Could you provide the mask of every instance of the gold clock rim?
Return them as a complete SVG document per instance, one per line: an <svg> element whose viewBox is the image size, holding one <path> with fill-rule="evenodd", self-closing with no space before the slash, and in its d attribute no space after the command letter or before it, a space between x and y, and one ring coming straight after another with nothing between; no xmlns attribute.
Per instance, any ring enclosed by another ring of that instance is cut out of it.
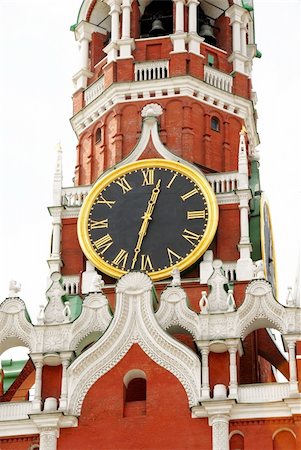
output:
<svg viewBox="0 0 301 450"><path fill-rule="evenodd" d="M218 207L215 195L210 185L204 176L200 175L197 170L190 166L187 166L177 161L172 161L159 158L157 159L146 159L135 161L111 170L103 175L94 185L88 194L81 208L77 224L77 232L80 245L83 252L89 261L98 269L110 276L116 279L129 272L114 267L100 258L93 249L88 232L88 220L91 208L96 198L102 190L116 179L130 172L144 168L165 168L179 172L188 177L201 189L207 203L208 211L208 220L204 235L199 243L191 253L178 263L161 270L153 272L146 272L149 277L154 281L158 281L170 277L173 269L177 268L181 271L186 269L197 261L205 252L214 238L218 222Z"/></svg>
<svg viewBox="0 0 301 450"><path fill-rule="evenodd" d="M264 270L265 278L267 279L266 259L267 259L265 251L265 245L264 222L264 207L266 206L268 214L268 220L270 229L270 233L273 250L274 260L274 264L275 286L275 292L276 300L278 300L278 280L277 273L276 256L275 249L274 236L271 218L270 207L266 197L263 195L261 195L260 200L260 234L261 252L262 258L264 262Z"/></svg>

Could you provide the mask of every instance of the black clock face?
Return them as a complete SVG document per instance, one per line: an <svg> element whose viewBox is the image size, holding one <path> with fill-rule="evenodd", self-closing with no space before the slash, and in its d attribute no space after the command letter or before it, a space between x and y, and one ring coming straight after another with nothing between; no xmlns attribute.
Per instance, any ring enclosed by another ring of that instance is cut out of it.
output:
<svg viewBox="0 0 301 450"><path fill-rule="evenodd" d="M145 271L156 280L170 273L170 268L178 265L182 269L185 261L189 262L196 249L203 251L204 244L208 245L208 225L211 207L208 197L198 182L179 169L179 164L167 164L167 167L151 167L149 161L147 166L131 165L132 169L123 171L120 175L104 184L99 191L94 192L93 200L86 211L86 236L89 242L90 251L88 257L93 253L93 262L99 262L96 266L105 272L115 276L134 270Z"/></svg>

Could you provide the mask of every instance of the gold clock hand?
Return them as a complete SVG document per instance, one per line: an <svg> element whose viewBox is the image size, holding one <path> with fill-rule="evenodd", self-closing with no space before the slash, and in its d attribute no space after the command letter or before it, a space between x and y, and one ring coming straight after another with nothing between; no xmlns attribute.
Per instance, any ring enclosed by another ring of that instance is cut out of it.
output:
<svg viewBox="0 0 301 450"><path fill-rule="evenodd" d="M152 191L152 193L147 205L147 208L145 212L142 217L143 221L139 230L138 235L138 239L134 250L134 254L131 266L131 269L134 269L138 256L141 250L141 245L145 235L147 231L150 220L152 220L152 214L160 192L160 186L161 180L158 180L156 186Z"/></svg>

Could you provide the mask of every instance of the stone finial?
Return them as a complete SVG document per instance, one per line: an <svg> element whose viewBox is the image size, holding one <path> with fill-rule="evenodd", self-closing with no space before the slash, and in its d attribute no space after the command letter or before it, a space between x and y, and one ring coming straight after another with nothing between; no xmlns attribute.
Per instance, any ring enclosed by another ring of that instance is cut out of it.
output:
<svg viewBox="0 0 301 450"><path fill-rule="evenodd" d="M63 179L62 160L62 149L60 141L56 146L57 157L55 170L53 184L53 206L60 206L61 204L61 192Z"/></svg>
<svg viewBox="0 0 301 450"><path fill-rule="evenodd" d="M149 104L145 105L141 112L141 115L143 118L158 117L161 115L162 115L163 111L162 107L158 104L154 103Z"/></svg>
<svg viewBox="0 0 301 450"><path fill-rule="evenodd" d="M39 304L39 312L37 317L37 321L38 325L42 325L44 324L44 320L45 316L44 313L45 307L42 303L40 306Z"/></svg>
<svg viewBox="0 0 301 450"><path fill-rule="evenodd" d="M171 273L172 277L171 286L175 287L180 286L181 286L180 270L178 268L174 268Z"/></svg>
<svg viewBox="0 0 301 450"><path fill-rule="evenodd" d="M286 303L288 307L295 307L296 305L295 306L295 301L293 297L292 291L292 287L288 287L287 289L288 289L287 297L286 299Z"/></svg>
<svg viewBox="0 0 301 450"><path fill-rule="evenodd" d="M213 251L211 250L207 250L203 256L203 260L200 264L200 284L207 284L209 277L212 275L213 271L213 265L212 267L213 259Z"/></svg>
<svg viewBox="0 0 301 450"><path fill-rule="evenodd" d="M265 279L264 268L263 264L263 260L259 260L255 262L254 271L253 279Z"/></svg>
<svg viewBox="0 0 301 450"><path fill-rule="evenodd" d="M95 273L91 283L89 293L97 293L102 292L102 288L103 288L105 283L104 282L101 275L96 272Z"/></svg>
<svg viewBox="0 0 301 450"><path fill-rule="evenodd" d="M238 188L241 189L248 189L248 158L245 137L245 128L243 127L240 133L239 151L238 154L238 170L239 174L238 183Z"/></svg>
<svg viewBox="0 0 301 450"><path fill-rule="evenodd" d="M71 321L72 317L71 312L70 303L71 302L67 301L66 300L65 305L63 312L65 318L64 321L65 323L69 323Z"/></svg>
<svg viewBox="0 0 301 450"><path fill-rule="evenodd" d="M207 293L206 291L202 291L202 296L199 302L200 312L202 314L208 314L208 302Z"/></svg>
<svg viewBox="0 0 301 450"><path fill-rule="evenodd" d="M10 298L19 297L19 293L21 289L21 284L18 282L14 280L11 280L9 283L9 293L8 297Z"/></svg>
<svg viewBox="0 0 301 450"><path fill-rule="evenodd" d="M228 307L227 312L231 312L235 311L236 307L235 298L234 300L233 290L231 289L228 290L227 303Z"/></svg>
<svg viewBox="0 0 301 450"><path fill-rule="evenodd" d="M208 296L208 309L210 313L213 312L217 313L224 312L228 312L228 303L227 299L228 297L225 288L228 284L228 280L225 276L222 266L222 260L213 260L213 266L214 272L210 277L208 281L208 286L210 286L211 290Z"/></svg>
<svg viewBox="0 0 301 450"><path fill-rule="evenodd" d="M49 300L44 310L44 323L47 324L63 323L65 319L64 311L65 307L64 303L62 299L63 295L65 295L65 292L60 282L61 278L61 274L58 272L53 272L51 276L52 283L46 294Z"/></svg>

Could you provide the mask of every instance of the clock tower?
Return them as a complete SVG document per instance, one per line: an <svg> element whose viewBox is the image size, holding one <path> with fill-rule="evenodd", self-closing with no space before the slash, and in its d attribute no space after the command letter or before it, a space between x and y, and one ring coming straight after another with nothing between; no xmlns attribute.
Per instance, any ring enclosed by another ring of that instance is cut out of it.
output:
<svg viewBox="0 0 301 450"><path fill-rule="evenodd" d="M276 266L269 209L260 187L256 102L251 80L253 59L261 56L255 43L253 2L238 0L84 0L71 30L79 46L80 61L74 84L72 127L78 139L74 183L72 187L62 187L62 153L59 147L50 212L53 228L49 260L50 280L47 305L40 312L38 326L29 322L16 290L0 306L0 313L9 317L12 324L10 335L29 344L31 366L15 380L24 383L35 376L34 399L25 402L22 426L12 425L2 448L13 450L18 434L32 436L32 448L44 450L67 449L212 450L296 449L301 445L300 398L301 311L292 295L286 307L278 303ZM11 402L10 390L19 389L15 383L3 396ZM280 333L289 358L281 351ZM16 409L12 416L15 422L21 420Z"/></svg>

